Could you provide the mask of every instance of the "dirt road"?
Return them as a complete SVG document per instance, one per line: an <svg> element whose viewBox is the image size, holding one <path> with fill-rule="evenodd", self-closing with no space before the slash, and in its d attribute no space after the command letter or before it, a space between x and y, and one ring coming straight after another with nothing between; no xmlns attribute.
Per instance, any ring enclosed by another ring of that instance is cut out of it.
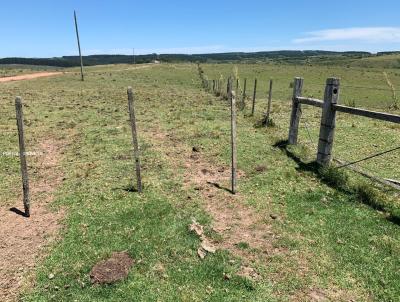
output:
<svg viewBox="0 0 400 302"><path fill-rule="evenodd" d="M16 81L33 79L37 78L54 76L59 75L64 73L61 72L41 72L37 73L27 74L15 76L5 77L0 78L0 82L7 82Z"/></svg>

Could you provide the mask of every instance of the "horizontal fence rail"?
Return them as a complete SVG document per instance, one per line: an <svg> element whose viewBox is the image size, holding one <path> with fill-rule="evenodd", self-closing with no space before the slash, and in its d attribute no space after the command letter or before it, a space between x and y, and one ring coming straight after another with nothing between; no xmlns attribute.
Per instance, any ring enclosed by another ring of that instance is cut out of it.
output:
<svg viewBox="0 0 400 302"><path fill-rule="evenodd" d="M395 123L400 123L400 115L391 114L387 113L373 111L359 108L350 107L342 105L335 104L334 106L333 104L333 109L337 111L346 113L370 118Z"/></svg>
<svg viewBox="0 0 400 302"><path fill-rule="evenodd" d="M318 99L302 97L297 97L297 101L302 104L309 105L322 108L323 106L323 101Z"/></svg>
<svg viewBox="0 0 400 302"><path fill-rule="evenodd" d="M336 78L331 78L327 79L325 89L324 100L315 99L301 96L304 79L300 78L294 78L294 87L292 101L292 109L289 130L288 144L297 144L299 122L302 113L301 109L301 105L308 105L321 108L322 112L319 136L317 158L317 163L323 166L329 165L333 159L332 152L336 125L336 113L341 112L353 115L400 124L400 115L374 111L370 110L346 106L339 104L340 84L340 80ZM396 181L378 178L370 175L352 166L353 164L391 152L398 150L400 146L362 159L351 163L346 163L335 158L334 160L342 165L338 168L347 167L371 179L390 186L399 190L400 187Z"/></svg>
<svg viewBox="0 0 400 302"><path fill-rule="evenodd" d="M365 109L346 106L345 105L333 104L332 106L334 110L341 112L359 116L361 116L384 121L395 123L400 123L400 115L392 114L383 112L379 112ZM321 108L323 107L324 102L321 100L313 98L301 97L297 97L296 99L299 103L313 106Z"/></svg>

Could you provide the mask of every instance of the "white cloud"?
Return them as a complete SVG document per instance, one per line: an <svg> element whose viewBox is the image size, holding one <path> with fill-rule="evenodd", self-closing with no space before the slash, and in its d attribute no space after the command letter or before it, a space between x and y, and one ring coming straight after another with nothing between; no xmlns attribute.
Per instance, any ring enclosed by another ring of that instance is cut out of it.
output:
<svg viewBox="0 0 400 302"><path fill-rule="evenodd" d="M305 37L293 40L294 43L299 44L312 42L331 41L340 41L349 40L360 41L369 43L396 42L400 42L400 27L353 27L355 28L332 29L308 32Z"/></svg>

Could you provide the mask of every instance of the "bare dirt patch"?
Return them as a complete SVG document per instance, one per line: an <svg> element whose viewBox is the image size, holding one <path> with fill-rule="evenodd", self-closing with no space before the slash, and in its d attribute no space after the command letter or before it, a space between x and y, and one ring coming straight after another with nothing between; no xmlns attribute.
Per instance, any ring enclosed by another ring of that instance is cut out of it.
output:
<svg viewBox="0 0 400 302"><path fill-rule="evenodd" d="M114 252L111 257L96 264L92 269L90 273L90 278L92 283L97 284L110 284L121 280L127 277L131 268L135 261L131 258L127 252Z"/></svg>
<svg viewBox="0 0 400 302"><path fill-rule="evenodd" d="M60 226L59 222L63 216L62 211L55 212L49 210L47 206L53 199L53 193L62 180L62 173L54 166L60 161L60 156L61 142L49 139L45 139L39 145L39 149L43 155L35 158L28 158L32 165L37 168L38 173L33 177L31 177L31 217L27 218L12 211L7 207L0 209L0 301L15 301L20 291L23 287L28 286L26 279L33 270L40 254L41 249L50 242L57 232ZM16 208L21 208L22 204L22 197L8 203Z"/></svg>
<svg viewBox="0 0 400 302"><path fill-rule="evenodd" d="M235 255L240 256L247 265L260 256L276 252L272 245L274 235L269 224L267 224L263 216L255 212L255 210L245 205L241 194L232 195L229 190L229 185L231 174L229 166L218 165L214 164L202 154L201 148L184 146L178 142L170 135L165 134L158 130L148 132L152 138L156 141L160 152L164 152L173 163L175 165L181 165L185 166L184 185L187 189L193 188L201 194L204 207L213 219L212 228L222 239L211 243L218 249L225 249L230 251ZM239 179L245 176L243 171L239 171L238 174ZM249 247L245 249L240 247L242 243L246 243ZM254 249L261 251L261 253L254 253ZM248 271L252 269L245 266ZM253 276L258 274L254 271Z"/></svg>
<svg viewBox="0 0 400 302"><path fill-rule="evenodd" d="M63 74L63 72L39 72L37 73L27 74L15 76L5 77L0 78L0 82L6 82L17 81L34 79L43 77L47 77L59 75Z"/></svg>

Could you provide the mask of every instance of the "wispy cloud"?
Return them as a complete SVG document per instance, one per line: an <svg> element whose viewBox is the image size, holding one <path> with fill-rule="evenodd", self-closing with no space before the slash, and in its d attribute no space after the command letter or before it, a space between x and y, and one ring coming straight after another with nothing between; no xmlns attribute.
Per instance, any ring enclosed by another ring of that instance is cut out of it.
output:
<svg viewBox="0 0 400 302"><path fill-rule="evenodd" d="M394 42L400 42L400 27L355 27L353 28L331 29L316 31L305 33L305 37L301 38L294 39L293 42L297 44L301 44L313 42L330 41L343 41L347 40L360 41L369 43Z"/></svg>

